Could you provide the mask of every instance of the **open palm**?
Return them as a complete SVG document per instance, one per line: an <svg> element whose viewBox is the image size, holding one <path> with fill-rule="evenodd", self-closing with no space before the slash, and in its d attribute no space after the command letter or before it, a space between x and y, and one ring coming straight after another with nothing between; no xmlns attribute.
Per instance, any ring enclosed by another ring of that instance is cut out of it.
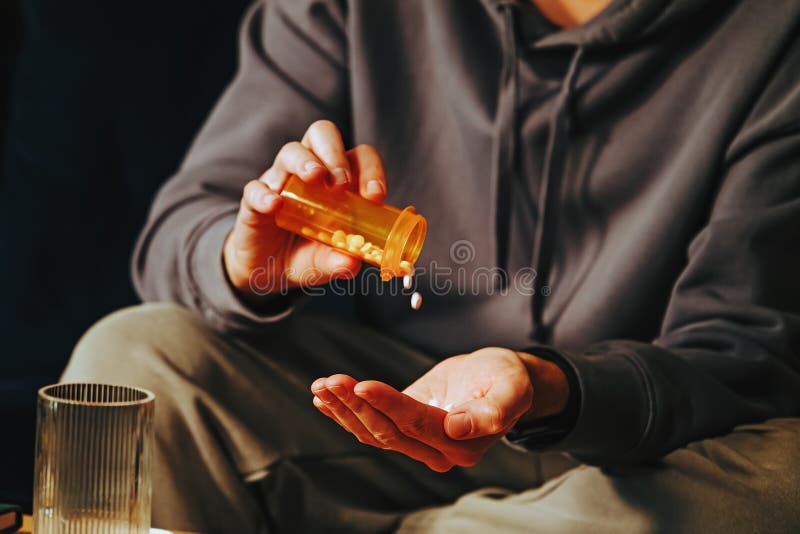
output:
<svg viewBox="0 0 800 534"><path fill-rule="evenodd" d="M505 433L530 406L533 392L527 370L515 353L506 349L488 348L471 353L452 357L441 362L405 389L404 393L421 402L453 412L453 416L447 418L447 434L453 438L466 438L478 431L483 435ZM468 428L458 422L457 414L470 411L471 420L478 417L480 428Z"/></svg>
<svg viewBox="0 0 800 534"><path fill-rule="evenodd" d="M399 452L424 463L436 471L446 471L455 465L464 466L475 465L490 447L502 437L532 405L533 389L528 372L516 352L498 348L486 348L467 355L451 357L438 364L402 392L382 382L369 380L361 382L342 374L319 379L312 384L315 407L357 437L362 443Z"/></svg>

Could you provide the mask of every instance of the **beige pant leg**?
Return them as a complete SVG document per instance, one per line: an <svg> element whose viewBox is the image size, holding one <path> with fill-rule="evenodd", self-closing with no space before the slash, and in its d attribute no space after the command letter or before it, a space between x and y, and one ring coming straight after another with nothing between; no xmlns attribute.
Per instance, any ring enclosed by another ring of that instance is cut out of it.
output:
<svg viewBox="0 0 800 534"><path fill-rule="evenodd" d="M153 504L153 526L215 533L282 532L379 532L392 529L403 514L425 507L454 501L460 494L490 484L519 490L540 484L542 476L538 457L498 445L476 469L456 469L442 476L400 455L364 446L313 408L309 388L315 378L343 371L359 379L380 379L402 388L434 364L430 357L354 323L302 316L264 328L263 335L247 339L229 339L210 331L200 319L184 309L170 304L149 304L117 312L99 322L82 338L62 379L66 381L87 380L138 385L156 393L156 450ZM562 470L570 463L558 460L548 463L549 469Z"/></svg>
<svg viewBox="0 0 800 534"><path fill-rule="evenodd" d="M606 470L584 465L575 468L537 488L518 493L501 490L486 489L467 494L451 505L418 512L407 517L398 532L453 533L517 532L540 533L800 533L800 419L775 419L762 424L743 425L727 436L695 442L670 454L654 465L626 469Z"/></svg>

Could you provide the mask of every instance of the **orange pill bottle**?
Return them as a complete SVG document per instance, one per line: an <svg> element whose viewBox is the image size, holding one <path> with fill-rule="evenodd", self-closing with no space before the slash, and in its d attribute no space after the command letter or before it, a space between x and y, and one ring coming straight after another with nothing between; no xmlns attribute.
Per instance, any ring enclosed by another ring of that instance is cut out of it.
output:
<svg viewBox="0 0 800 534"><path fill-rule="evenodd" d="M322 183L308 184L296 176L291 176L282 191L283 205L275 215L275 223L283 229L336 248L380 268L381 280L387 281L394 277L412 274L414 265L420 255L427 231L427 220L410 206L402 210L386 204L379 205L349 191L334 191Z"/></svg>

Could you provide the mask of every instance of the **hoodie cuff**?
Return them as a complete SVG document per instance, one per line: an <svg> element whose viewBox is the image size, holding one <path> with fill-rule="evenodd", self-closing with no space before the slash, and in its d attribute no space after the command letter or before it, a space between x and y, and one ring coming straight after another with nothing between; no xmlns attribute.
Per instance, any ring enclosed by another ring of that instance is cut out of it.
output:
<svg viewBox="0 0 800 534"><path fill-rule="evenodd" d="M198 304L206 320L218 331L245 330L253 330L262 325L273 323L287 317L292 313L299 298L294 292L284 295L276 295L256 310L240 299L227 277L223 262L223 250L224 242L234 225L236 216L233 214L224 216L210 224L196 242L194 249L189 256L189 264L190 276L194 283Z"/></svg>
<svg viewBox="0 0 800 534"><path fill-rule="evenodd" d="M565 409L560 413L555 415L517 424L506 436L508 442L530 449L542 449L563 439L574 428L578 413L581 396L580 385L572 366L564 360L560 354L550 348L542 346L527 347L523 352L530 354L557 365L563 371L569 386L569 397Z"/></svg>
<svg viewBox="0 0 800 534"><path fill-rule="evenodd" d="M546 358L562 365L569 365L573 379L577 382L579 394L573 427L558 440L527 440L522 443L526 448L534 450L555 450L567 452L587 463L612 463L631 462L628 453L634 451L646 433L652 412L652 401L646 376L633 357L623 353L606 352L600 344L591 351L580 354L558 351L547 348Z"/></svg>

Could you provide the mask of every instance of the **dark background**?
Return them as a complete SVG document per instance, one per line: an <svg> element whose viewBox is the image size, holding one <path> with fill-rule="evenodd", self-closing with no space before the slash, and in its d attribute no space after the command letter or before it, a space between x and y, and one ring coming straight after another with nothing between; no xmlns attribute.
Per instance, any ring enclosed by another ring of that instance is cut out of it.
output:
<svg viewBox="0 0 800 534"><path fill-rule="evenodd" d="M0 241L0 476L0 501L31 505L36 389L57 380L77 339L90 325L108 312L136 302L128 271L131 250L155 190L176 169L188 145L234 71L236 60L236 31L247 0L0 0Z"/></svg>

